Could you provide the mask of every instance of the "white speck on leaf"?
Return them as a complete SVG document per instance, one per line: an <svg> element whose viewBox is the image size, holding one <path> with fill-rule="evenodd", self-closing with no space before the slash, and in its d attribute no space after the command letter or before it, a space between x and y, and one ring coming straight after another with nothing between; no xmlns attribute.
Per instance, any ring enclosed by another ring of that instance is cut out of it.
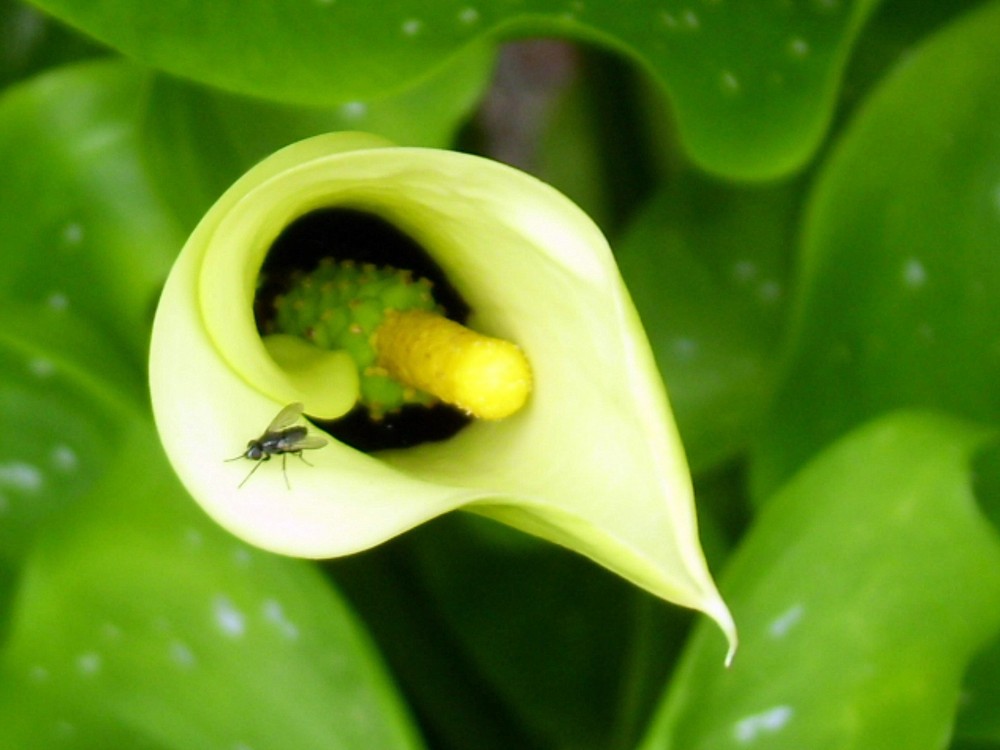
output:
<svg viewBox="0 0 1000 750"><path fill-rule="evenodd" d="M799 58L804 58L810 53L810 46L807 40L801 37L794 37L789 41L788 46L789 53L793 56Z"/></svg>
<svg viewBox="0 0 1000 750"><path fill-rule="evenodd" d="M802 604L795 604L774 619L768 626L768 632L771 637L777 639L783 638L801 619L804 612L804 608Z"/></svg>
<svg viewBox="0 0 1000 750"><path fill-rule="evenodd" d="M63 444L57 444L52 449L50 453L50 462L53 467L64 472L69 472L75 470L78 466L79 461L76 453L70 446Z"/></svg>
<svg viewBox="0 0 1000 750"><path fill-rule="evenodd" d="M920 288L926 283L927 277L926 267L916 258L910 258L904 264L902 275L904 283L911 288Z"/></svg>
<svg viewBox="0 0 1000 750"><path fill-rule="evenodd" d="M67 309L69 305L69 299L64 293L58 292L52 292L46 299L46 304L52 309L58 311L63 311Z"/></svg>
<svg viewBox="0 0 1000 750"><path fill-rule="evenodd" d="M247 547L237 547L233 552L233 561L238 568L248 568L252 561L252 553Z"/></svg>
<svg viewBox="0 0 1000 750"><path fill-rule="evenodd" d="M737 281L745 282L754 278L757 274L757 266L752 260L742 260L735 263L733 267L733 275Z"/></svg>
<svg viewBox="0 0 1000 750"><path fill-rule="evenodd" d="M196 549L203 547L204 543L204 536L201 530L193 527L189 527L184 530L183 536L185 544L190 547Z"/></svg>
<svg viewBox="0 0 1000 750"><path fill-rule="evenodd" d="M62 233L62 240L68 245L77 245L82 242L84 235L84 230L82 225L76 222L72 222L65 226Z"/></svg>
<svg viewBox="0 0 1000 750"><path fill-rule="evenodd" d="M39 492L45 482L42 472L34 465L18 460L0 464L0 487L17 490L27 493Z"/></svg>
<svg viewBox="0 0 1000 750"><path fill-rule="evenodd" d="M458 13L458 18L461 23L470 25L478 22L480 15L478 10L472 7L465 7Z"/></svg>
<svg viewBox="0 0 1000 750"><path fill-rule="evenodd" d="M173 640L169 646L169 655L171 660L178 666L184 669L193 669L196 665L197 659L194 653L188 645L178 640Z"/></svg>
<svg viewBox="0 0 1000 750"><path fill-rule="evenodd" d="M263 604L263 613L266 620L276 626L283 636L290 640L294 640L298 638L299 634L299 628L292 622L288 618L280 602L274 599L268 599Z"/></svg>
<svg viewBox="0 0 1000 750"><path fill-rule="evenodd" d="M681 16L686 27L692 30L698 29L701 24L700 20L696 13L692 10L688 9Z"/></svg>
<svg viewBox="0 0 1000 750"><path fill-rule="evenodd" d="M730 70L724 70L720 77L720 84L723 91L730 94L735 94L742 88L739 80Z"/></svg>
<svg viewBox="0 0 1000 750"><path fill-rule="evenodd" d="M782 295L782 288L780 283L774 280L766 280L761 283L758 289L758 293L759 297L763 302L772 303L780 299Z"/></svg>
<svg viewBox="0 0 1000 750"><path fill-rule="evenodd" d="M102 660L100 654L93 652L86 652L78 656L76 660L76 665L77 669L82 675L91 676L95 675L100 672L102 665Z"/></svg>
<svg viewBox="0 0 1000 750"><path fill-rule="evenodd" d="M699 346L696 340L686 337L675 338L672 344L672 349L677 359L687 362L691 361L697 356Z"/></svg>
<svg viewBox="0 0 1000 750"><path fill-rule="evenodd" d="M226 595L217 595L213 601L212 609L215 622L221 632L227 636L234 638L243 636L246 629L246 617Z"/></svg>
<svg viewBox="0 0 1000 750"><path fill-rule="evenodd" d="M368 106L365 102L357 101L345 102L340 107L340 113L344 118L352 120L358 120L364 118L368 113Z"/></svg>
<svg viewBox="0 0 1000 750"><path fill-rule="evenodd" d="M413 37L420 33L423 28L423 22L418 19L409 19L404 21L401 27L402 32L407 36Z"/></svg>
<svg viewBox="0 0 1000 750"><path fill-rule="evenodd" d="M52 376L55 372L55 366L52 361L44 358L34 358L28 361L29 372L39 378L47 378Z"/></svg>
<svg viewBox="0 0 1000 750"><path fill-rule="evenodd" d="M782 705L744 718L735 723L733 733L734 738L741 743L748 744L755 741L763 734L773 734L781 730L793 716L794 712L790 706Z"/></svg>

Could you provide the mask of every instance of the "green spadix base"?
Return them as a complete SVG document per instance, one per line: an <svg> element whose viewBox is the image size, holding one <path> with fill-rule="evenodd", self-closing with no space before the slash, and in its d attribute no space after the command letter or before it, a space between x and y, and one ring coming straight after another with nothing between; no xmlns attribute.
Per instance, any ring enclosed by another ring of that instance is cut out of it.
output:
<svg viewBox="0 0 1000 750"><path fill-rule="evenodd" d="M297 336L323 349L347 351L357 365L360 382L359 403L367 408L372 417L376 418L410 404L429 405L435 401L432 396L397 381L377 364L377 352L374 345L375 334L388 311L425 310L444 314L432 295L432 282L423 278L415 278L411 271L325 258L313 272L296 276L289 291L274 300L276 332Z"/></svg>

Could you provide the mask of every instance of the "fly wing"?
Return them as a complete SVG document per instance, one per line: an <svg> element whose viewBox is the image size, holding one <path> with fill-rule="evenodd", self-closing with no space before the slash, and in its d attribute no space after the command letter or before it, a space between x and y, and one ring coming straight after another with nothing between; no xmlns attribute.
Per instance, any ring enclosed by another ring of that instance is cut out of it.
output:
<svg viewBox="0 0 1000 750"><path fill-rule="evenodd" d="M318 436L309 435L295 442L295 450L316 449L325 446L328 442L326 439Z"/></svg>
<svg viewBox="0 0 1000 750"><path fill-rule="evenodd" d="M304 408L303 404L299 402L295 402L284 407L274 418L266 429L266 433L272 433L280 431L290 426L302 415Z"/></svg>

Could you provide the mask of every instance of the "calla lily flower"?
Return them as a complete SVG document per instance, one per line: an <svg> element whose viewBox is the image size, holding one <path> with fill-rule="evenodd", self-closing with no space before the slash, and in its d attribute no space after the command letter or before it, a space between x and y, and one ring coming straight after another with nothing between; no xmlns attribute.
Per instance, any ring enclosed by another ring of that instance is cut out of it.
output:
<svg viewBox="0 0 1000 750"><path fill-rule="evenodd" d="M369 548L443 513L465 508L579 552L663 599L708 613L721 627L734 651L735 625L710 576L699 543L688 467L651 351L603 236L590 219L565 197L526 174L483 158L440 150L398 147L366 134L338 132L288 146L256 166L224 194L196 228L172 270L157 311L151 346L151 389L156 422L168 456L189 492L218 523L248 542L279 553L311 558L340 556ZM330 442L307 455L312 466L288 463L289 487L279 467L267 466L241 488L248 462L227 462L287 404L301 402L310 418L335 419L352 409L358 396L358 371L343 352L321 350L287 336L267 345L256 327L253 306L258 276L272 242L292 221L314 210L332 206L365 211L391 223L424 247L473 309L466 324L476 331L518 344L530 363L534 388L525 406L504 420L474 420L448 440L368 454L309 429Z"/></svg>

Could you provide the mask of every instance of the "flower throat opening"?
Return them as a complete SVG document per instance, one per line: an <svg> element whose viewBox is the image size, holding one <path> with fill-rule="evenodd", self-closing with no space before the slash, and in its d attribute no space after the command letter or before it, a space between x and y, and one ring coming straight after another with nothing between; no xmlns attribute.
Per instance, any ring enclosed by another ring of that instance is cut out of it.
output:
<svg viewBox="0 0 1000 750"><path fill-rule="evenodd" d="M282 304L303 278L333 264L360 269L371 266L377 269L392 268L411 273L414 279L426 279L434 306L447 318L464 324L471 309L426 250L396 227L376 215L352 209L329 208L314 211L297 219L286 227L271 246L260 271L254 303L255 320L260 334L291 333L280 321ZM408 447L451 437L471 421L462 410L439 401L428 404L410 403L382 412L361 404L338 420L311 420L341 442L366 452Z"/></svg>

